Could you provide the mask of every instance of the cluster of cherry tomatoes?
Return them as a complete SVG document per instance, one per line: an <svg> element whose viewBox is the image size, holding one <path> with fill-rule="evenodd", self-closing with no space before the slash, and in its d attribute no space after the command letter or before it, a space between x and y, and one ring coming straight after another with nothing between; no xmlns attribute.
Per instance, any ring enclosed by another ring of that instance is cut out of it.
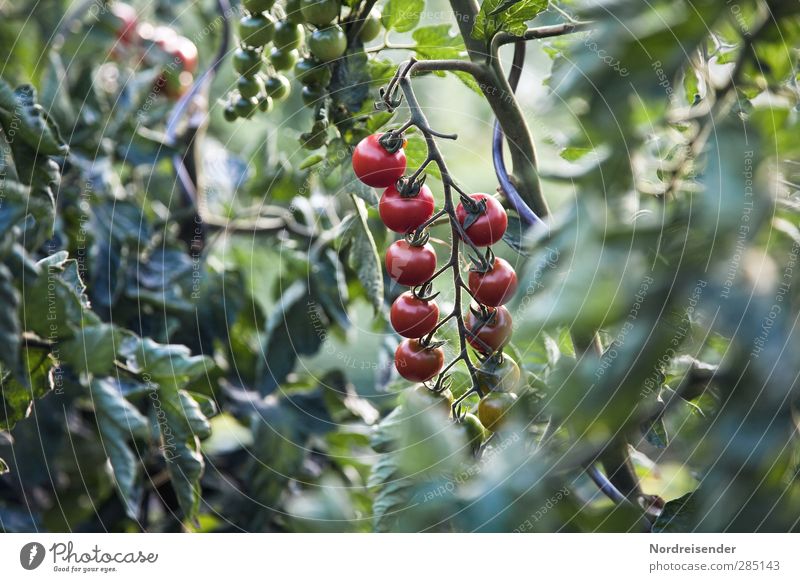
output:
<svg viewBox="0 0 800 582"><path fill-rule="evenodd" d="M347 38L344 30L337 21L341 18L342 6L341 0L288 0L281 8L274 11L276 0L242 0L247 13L240 21L238 26L240 45L233 57L233 67L240 76L235 89L229 94L225 112L225 119L250 118L257 109L268 113L275 101L285 99L290 93L291 85L284 72L294 69L295 78L302 84L302 100L309 107L323 99L332 74L330 64L344 55L347 49ZM374 9L361 25L360 38L364 43L374 39L381 32L380 12ZM277 12L280 16L276 18L272 12ZM266 69L266 76L261 70Z"/></svg>
<svg viewBox="0 0 800 582"><path fill-rule="evenodd" d="M118 42L112 54L116 58L131 57L150 66L163 65L163 69L156 81L154 90L171 99L176 99L183 95L193 83L198 64L198 49L190 39L180 35L171 27L139 21L136 11L132 6L116 1L104 15L104 21L110 25L116 35Z"/></svg>
<svg viewBox="0 0 800 582"><path fill-rule="evenodd" d="M396 283L412 288L396 299L391 307L390 320L395 331L404 338L395 352L395 367L402 377L413 382L428 382L444 369L445 357L441 342L434 342L432 336L440 322L440 310L432 293L432 281L437 275L437 257L425 231L436 210L433 193L423 182L404 178L407 164L403 136L387 133L367 136L355 148L352 161L354 171L359 180L372 187L384 189L379 205L380 216L387 228L405 236L388 247L385 264L388 274ZM512 298L518 287L517 275L509 263L488 250L483 260L476 261L468 276L467 286L474 301L464 318L467 342L476 351L481 362L477 377L482 395L478 408L479 424L494 431L517 398L513 391L520 382L520 371L513 359L502 353L512 334L512 318L505 304ZM481 193L463 197L454 211L460 234L475 248L489 247L501 240L507 228L508 218L502 206L494 197ZM452 394L444 390L437 395L452 403ZM467 423L476 424L470 414Z"/></svg>

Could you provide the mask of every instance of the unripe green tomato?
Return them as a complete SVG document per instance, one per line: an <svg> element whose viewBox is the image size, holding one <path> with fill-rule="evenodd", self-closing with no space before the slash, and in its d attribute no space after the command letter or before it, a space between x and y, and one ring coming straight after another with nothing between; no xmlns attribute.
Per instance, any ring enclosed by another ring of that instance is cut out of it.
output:
<svg viewBox="0 0 800 582"><path fill-rule="evenodd" d="M518 388L521 378L521 372L519 366L510 356L504 354L501 356L495 356L488 359L483 363L477 371L477 380L482 392L486 393L491 391L500 392L513 392Z"/></svg>
<svg viewBox="0 0 800 582"><path fill-rule="evenodd" d="M266 113L270 111L273 106L273 102L271 98L266 95L262 95L258 100L257 106L259 110Z"/></svg>
<svg viewBox="0 0 800 582"><path fill-rule="evenodd" d="M265 83L266 94L275 100L281 100L289 95L291 88L289 81L284 75L277 75L268 77Z"/></svg>
<svg viewBox="0 0 800 582"><path fill-rule="evenodd" d="M258 76L250 77L241 76L237 82L237 88L241 96L248 98L256 97L264 91L264 85L262 81Z"/></svg>
<svg viewBox="0 0 800 582"><path fill-rule="evenodd" d="M301 25L292 23L286 20L276 22L273 39L275 47L282 50L290 50L297 49L301 44L304 38L304 30Z"/></svg>
<svg viewBox="0 0 800 582"><path fill-rule="evenodd" d="M303 103L309 107L315 106L320 99L324 96L325 92L324 87L317 85L307 85L303 87L301 95Z"/></svg>
<svg viewBox="0 0 800 582"><path fill-rule="evenodd" d="M331 71L327 65L312 58L304 58L299 60L295 66L294 71L296 77L302 84L317 84L325 86L329 83L331 76Z"/></svg>
<svg viewBox="0 0 800 582"><path fill-rule="evenodd" d="M488 430L494 432L506 422L510 411L517 399L516 394L509 392L491 392L480 400L478 407L478 416L481 422Z"/></svg>
<svg viewBox="0 0 800 582"><path fill-rule="evenodd" d="M469 445L473 453L477 453L481 445L486 438L486 431L478 418L474 414L467 413L456 426L463 432L465 439Z"/></svg>
<svg viewBox="0 0 800 582"><path fill-rule="evenodd" d="M381 11L377 8L373 8L367 17L359 34L359 38L364 44L376 38L380 33L382 29L381 20Z"/></svg>
<svg viewBox="0 0 800 582"><path fill-rule="evenodd" d="M229 105L224 108L223 113L224 119L228 122L232 122L236 120L238 116L235 110L232 105Z"/></svg>
<svg viewBox="0 0 800 582"><path fill-rule="evenodd" d="M275 0L243 0L243 5L247 11L253 14L264 12L271 9L275 3Z"/></svg>
<svg viewBox="0 0 800 582"><path fill-rule="evenodd" d="M258 104L257 100L254 98L247 98L240 96L233 104L233 108L239 118L248 118L252 116L256 109Z"/></svg>
<svg viewBox="0 0 800 582"><path fill-rule="evenodd" d="M417 385L407 396L420 407L427 408L430 406L439 406L441 411L446 415L450 416L452 412L452 406L454 398L450 389L445 388L441 393L437 393L423 385Z"/></svg>
<svg viewBox="0 0 800 582"><path fill-rule="evenodd" d="M321 61L331 61L337 59L346 53L347 45L347 39L344 30L338 25L332 25L330 27L314 31L308 41L308 47L314 56Z"/></svg>
<svg viewBox="0 0 800 582"><path fill-rule="evenodd" d="M234 52L233 59L233 67L236 72L243 76L251 77L257 74L260 69L262 63L260 54L254 50L239 48Z"/></svg>
<svg viewBox="0 0 800 582"><path fill-rule="evenodd" d="M272 47L269 57L270 61L276 70L283 71L292 69L298 60L298 52L295 50L282 50Z"/></svg>
<svg viewBox="0 0 800 582"><path fill-rule="evenodd" d="M300 5L304 20L319 27L323 27L329 24L338 17L340 9L340 0L301 0Z"/></svg>
<svg viewBox="0 0 800 582"><path fill-rule="evenodd" d="M272 39L274 32L274 20L269 14L259 14L258 15L246 16L241 19L239 25L239 34L241 39L246 45L254 47L260 47L269 43Z"/></svg>
<svg viewBox="0 0 800 582"><path fill-rule="evenodd" d="M305 21L301 8L301 0L287 0L285 8L286 16L287 20L294 24L303 24Z"/></svg>

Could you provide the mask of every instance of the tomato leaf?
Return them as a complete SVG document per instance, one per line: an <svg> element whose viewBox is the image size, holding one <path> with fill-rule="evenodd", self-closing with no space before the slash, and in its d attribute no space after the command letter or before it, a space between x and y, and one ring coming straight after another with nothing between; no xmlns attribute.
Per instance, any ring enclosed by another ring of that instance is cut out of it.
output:
<svg viewBox="0 0 800 582"><path fill-rule="evenodd" d="M127 515L132 519L138 519L142 492L142 485L139 479L139 458L131 449L127 442L132 437L146 437L149 428L148 421L122 394L119 383L111 378L93 379L90 385L90 392L96 413L101 442L111 467L115 485L123 501Z"/></svg>
<svg viewBox="0 0 800 582"><path fill-rule="evenodd" d="M419 59L456 59L462 57L465 52L465 46L462 38L458 35L451 34L451 25L447 24L422 27L418 28L413 32L412 37L416 43L414 49Z"/></svg>
<svg viewBox="0 0 800 582"><path fill-rule="evenodd" d="M516 36L522 36L527 28L527 23L547 8L548 0L485 0L481 5L472 30L472 37L479 40L489 41L499 32L503 31Z"/></svg>
<svg viewBox="0 0 800 582"><path fill-rule="evenodd" d="M667 502L662 511L652 526L652 532L657 533L685 533L693 530L692 526L694 522L694 517L698 510L695 498L695 492L691 492L677 499Z"/></svg>
<svg viewBox="0 0 800 582"><path fill-rule="evenodd" d="M355 272L376 314L382 311L384 300L384 284L381 260L378 253L376 244L369 227L367 209L363 200L351 194L357 212L351 225L344 233L343 242L350 243L350 249L348 257L348 264Z"/></svg>
<svg viewBox="0 0 800 582"><path fill-rule="evenodd" d="M419 22L423 10L425 6L424 0L389 0L383 9L382 16L382 24L387 29L393 29L399 32L407 32L415 28Z"/></svg>

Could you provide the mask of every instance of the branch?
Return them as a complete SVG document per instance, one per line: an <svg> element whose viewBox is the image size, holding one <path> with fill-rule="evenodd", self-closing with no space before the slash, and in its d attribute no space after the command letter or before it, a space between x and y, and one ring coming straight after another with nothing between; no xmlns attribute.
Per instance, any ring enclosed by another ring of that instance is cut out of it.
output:
<svg viewBox="0 0 800 582"><path fill-rule="evenodd" d="M526 120L507 80L496 52L487 53L485 45L471 36L472 30L478 10L478 3L474 0L450 0L451 5L471 61L477 64L482 64L487 70L485 82L480 82L480 88L491 107L506 136L513 165L512 176L523 198L539 217L549 216L549 208L543 195L537 167L537 157L533 140Z"/></svg>
<svg viewBox="0 0 800 582"><path fill-rule="evenodd" d="M522 36L517 36L504 32L499 33L493 38L492 43L493 47L497 47L514 43L521 40L526 41L556 37L591 29L591 23L563 23L561 24L530 28L524 32Z"/></svg>
<svg viewBox="0 0 800 582"><path fill-rule="evenodd" d="M464 240L467 244L472 245L456 218L453 197L453 191L461 192L451 175L436 141L436 137L441 134L432 129L414 93L408 74L418 62L412 60L401 65L390 85L399 86L407 103L410 113L410 120L401 127L403 131L411 126L416 127L424 137L428 151L427 159L435 163L441 174L445 200L442 212L449 217L452 243L450 257L447 263L436 275L452 269L453 283L455 294L452 310L441 323L454 318L458 327L459 343L459 355L439 375L434 389L441 387L446 379L446 372L458 361L464 361L472 381L472 387L453 404L454 414L458 417L461 402L471 394L480 394L477 379L477 370L470 357L467 339L468 332L464 319L462 304L462 289L466 286L462 278L459 262L460 254L460 241ZM393 95L394 90L388 88L383 93L384 105L391 110L395 102ZM474 64L465 62L471 70ZM452 64L441 60L439 64L445 63Z"/></svg>

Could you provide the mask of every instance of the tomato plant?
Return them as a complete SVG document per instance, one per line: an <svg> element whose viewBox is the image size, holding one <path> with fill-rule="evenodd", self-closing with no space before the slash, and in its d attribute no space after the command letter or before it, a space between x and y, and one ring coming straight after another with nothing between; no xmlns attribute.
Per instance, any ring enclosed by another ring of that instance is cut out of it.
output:
<svg viewBox="0 0 800 582"><path fill-rule="evenodd" d="M0 2L0 45L5 50L0 92L0 530L19 532L130 531L519 531L526 520L531 531L796 531L800 489L798 291L798 47L800 16L796 3L774 0L733 3L710 0L592 1L253 0L208 2L176 0Z"/></svg>

